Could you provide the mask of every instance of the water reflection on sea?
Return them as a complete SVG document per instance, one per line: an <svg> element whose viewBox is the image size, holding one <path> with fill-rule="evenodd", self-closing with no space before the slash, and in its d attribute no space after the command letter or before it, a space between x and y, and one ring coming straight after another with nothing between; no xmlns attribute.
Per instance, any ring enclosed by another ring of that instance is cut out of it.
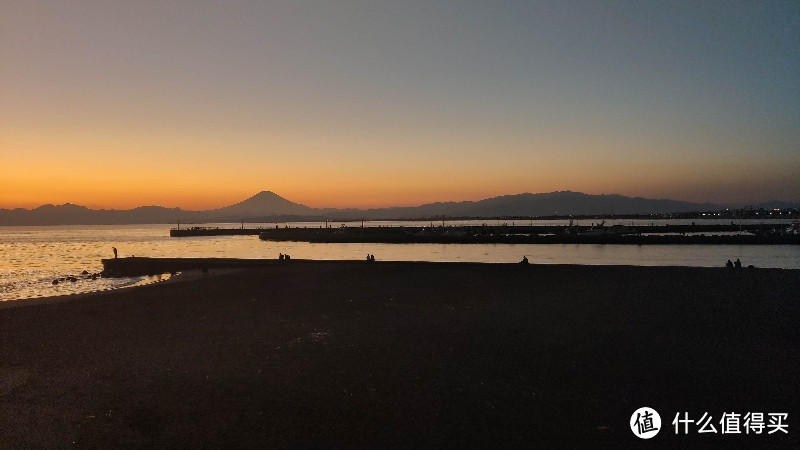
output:
<svg viewBox="0 0 800 450"><path fill-rule="evenodd" d="M548 245L470 244L377 244L363 243L329 244L298 242L274 242L260 241L257 236L216 236L189 238L169 238L169 225L13 227L0 227L0 300L69 294L122 287L140 282L141 278L91 280L81 276L81 272L96 273L102 270L101 258L113 257L112 247L119 249L119 256L180 257L277 258L279 253L290 254L293 259L359 260L372 253L379 260L433 261L513 263L525 256L533 263L558 264L597 264L705 266L722 266L726 260L739 258L744 264L765 267L800 269L800 246L735 246L677 245L663 246L554 244ZM531 225L530 221L495 221L446 221L444 226L486 224ZM325 222L279 223L248 225L269 228L289 226L322 227ZM369 226L431 225L431 221L415 222L382 222L365 222ZM617 224L609 221L607 225L649 225L650 221L619 220ZM557 221L533 221L534 225L566 225L566 220ZM361 226L360 222L328 222L329 226ZM78 281L52 284L52 280L74 275ZM238 224L212 224L207 226L233 228ZM676 224L688 222L675 220L666 223ZM440 227L443 222L432 222Z"/></svg>

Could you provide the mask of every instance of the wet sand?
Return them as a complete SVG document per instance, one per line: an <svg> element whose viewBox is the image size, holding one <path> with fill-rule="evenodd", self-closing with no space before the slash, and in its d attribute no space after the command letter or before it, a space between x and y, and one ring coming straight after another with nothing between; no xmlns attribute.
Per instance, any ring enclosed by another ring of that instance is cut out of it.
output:
<svg viewBox="0 0 800 450"><path fill-rule="evenodd" d="M647 447L797 447L800 443L799 397L800 339L800 271L656 267L292 261L287 264L193 277L49 304L31 304L0 310L0 448L49 447L177 447L258 448L309 447L626 447L646 444L633 435L628 424L634 410L646 405L662 415L662 429ZM722 412L788 412L789 434L735 435L675 434L670 423L678 411L698 420L707 411L718 429Z"/></svg>

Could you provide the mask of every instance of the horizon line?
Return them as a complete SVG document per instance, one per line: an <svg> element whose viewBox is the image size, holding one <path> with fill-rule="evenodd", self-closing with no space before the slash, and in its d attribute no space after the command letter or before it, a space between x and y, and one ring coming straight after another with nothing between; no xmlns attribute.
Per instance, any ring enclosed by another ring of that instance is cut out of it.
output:
<svg viewBox="0 0 800 450"><path fill-rule="evenodd" d="M310 206L306 204L295 202L271 190L262 190L241 200L229 204L207 209L185 209L180 206L166 206L158 204L144 204L126 208L120 208L86 205L69 201L61 204L45 203L32 207L10 207L0 206L0 209L11 211L20 209L30 211L45 207L56 207L73 206L85 208L94 211L128 211L143 208L179 209L188 212L208 212L233 206L263 194L272 194L285 201L311 209L320 210L378 210L400 208L415 208L433 204L462 203L474 203L504 197L512 197L524 195L543 195L563 193L569 193L590 196L618 196L633 199L638 199L658 201L668 201L701 205L707 205L715 207L737 208L768 203L800 204L800 200L771 199L767 200L757 200L722 203L710 201L694 201L675 199L663 197L647 197L639 195L630 195L615 193L594 194L566 189L535 193L527 192L508 194L502 194L489 197L483 197L477 200L442 200L415 204L372 207L356 206Z"/></svg>

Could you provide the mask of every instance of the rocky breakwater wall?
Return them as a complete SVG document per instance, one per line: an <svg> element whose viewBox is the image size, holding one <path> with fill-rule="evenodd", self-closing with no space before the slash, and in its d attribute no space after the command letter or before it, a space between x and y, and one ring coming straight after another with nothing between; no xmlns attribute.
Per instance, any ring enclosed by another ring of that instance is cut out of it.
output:
<svg viewBox="0 0 800 450"><path fill-rule="evenodd" d="M199 270L206 271L216 268L238 268L270 265L280 263L276 260L220 258L163 258L129 257L123 258L101 259L104 269L102 273L102 277L120 277L154 275L166 273L175 273L190 270Z"/></svg>

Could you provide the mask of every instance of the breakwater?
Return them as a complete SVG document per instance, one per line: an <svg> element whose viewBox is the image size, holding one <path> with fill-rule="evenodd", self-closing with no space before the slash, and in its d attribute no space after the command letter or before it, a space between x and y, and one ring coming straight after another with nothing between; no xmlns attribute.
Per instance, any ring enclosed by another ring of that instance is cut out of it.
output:
<svg viewBox="0 0 800 450"><path fill-rule="evenodd" d="M174 273L189 270L205 270L223 268L237 268L265 266L281 263L281 261L266 259L213 258L159 258L137 257L129 257L125 258L118 258L102 259L103 270L102 277L129 277L160 274L165 273Z"/></svg>
<svg viewBox="0 0 800 450"><path fill-rule="evenodd" d="M744 232L756 234L776 233L784 230L787 225L768 223L737 225L738 224L657 224L641 226L624 226L620 225L600 227L592 226L546 225L479 225L417 226L318 227L278 227L274 228L256 227L251 228L241 227L234 228L197 226L188 228L174 228L170 230L170 237L187 237L241 235L259 235L263 233L270 235L293 235L306 232L296 230L322 230L322 233L345 233L353 236L357 229L374 236L393 235L400 233L420 234L424 233L431 234L436 230L435 234L465 234L476 235L499 234L559 235L612 234L668 234L739 233Z"/></svg>
<svg viewBox="0 0 800 450"><path fill-rule="evenodd" d="M230 228L208 227L194 227L190 228L178 229L174 228L170 230L170 237L189 237L212 236L222 236L229 235L233 236L238 235L257 235L265 230L264 228Z"/></svg>
<svg viewBox="0 0 800 450"><path fill-rule="evenodd" d="M521 226L514 227L502 226L432 227L362 227L332 228L283 228L264 230L259 233L259 239L267 241L294 241L318 243L404 243L513 244L597 244L674 245L800 245L800 235L772 233L758 226L750 226L751 231L759 234L728 234L712 235L703 233L739 231L739 226L732 230L730 226L705 226L677 225L630 228L619 226L601 228L597 227Z"/></svg>

